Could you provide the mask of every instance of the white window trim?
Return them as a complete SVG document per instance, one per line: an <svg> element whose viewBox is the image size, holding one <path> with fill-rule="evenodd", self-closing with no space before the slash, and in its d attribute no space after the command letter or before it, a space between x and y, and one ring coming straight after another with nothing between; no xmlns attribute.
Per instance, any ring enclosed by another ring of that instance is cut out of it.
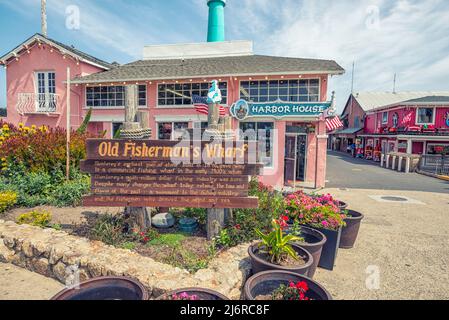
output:
<svg viewBox="0 0 449 320"><path fill-rule="evenodd" d="M193 82L181 82L175 83L171 82L161 83L156 83L157 88L156 103L156 108L165 109L190 109L194 108L194 104L188 105L176 105L178 104L170 105L159 105L159 85L164 84L162 85L166 85L175 84L173 85L180 84L189 84L198 83L200 84L205 82L191 81ZM227 84L227 97L226 95L227 103L225 104L221 104L222 106L227 107L229 106L229 83L226 79L225 81L218 81Z"/></svg>
<svg viewBox="0 0 449 320"><path fill-rule="evenodd" d="M420 106L422 107L417 107L416 110L415 124L418 125L435 125L436 115L436 107L426 106ZM433 113L432 122L430 123L422 123L418 122L419 118L419 109L433 109Z"/></svg>
<svg viewBox="0 0 449 320"><path fill-rule="evenodd" d="M241 99L240 90L241 86L241 82L245 82L258 81L258 82L263 81L282 81L297 80L301 81L302 80L317 80L319 81L318 88L318 102L321 102L321 89L322 81L321 77L317 78L313 77L315 78L297 78L299 79L293 78L283 78L269 79L267 80L263 79L243 80L239 80L238 93L237 92L238 99ZM296 103L304 103L306 102L302 102L296 101ZM275 101L267 101L267 103L273 102ZM278 98L279 100L279 96L278 94ZM289 101L285 101L283 102L287 102Z"/></svg>
<svg viewBox="0 0 449 320"><path fill-rule="evenodd" d="M383 111L382 114L382 124L388 124L389 114L389 112L387 111ZM386 120L385 122L384 119L384 114L385 114L387 115Z"/></svg>

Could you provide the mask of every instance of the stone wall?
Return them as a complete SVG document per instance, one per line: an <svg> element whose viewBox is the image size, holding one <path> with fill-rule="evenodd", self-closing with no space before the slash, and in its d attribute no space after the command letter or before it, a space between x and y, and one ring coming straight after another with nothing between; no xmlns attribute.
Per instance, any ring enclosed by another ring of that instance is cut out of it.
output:
<svg viewBox="0 0 449 320"><path fill-rule="evenodd" d="M43 275L54 278L66 285L75 269L81 281L100 276L127 276L139 280L148 290L151 297L156 297L170 290L192 287L201 287L215 290L232 299L240 299L241 289L249 273L250 267L247 252L248 245L244 244L223 252L211 261L208 269L199 270L196 274L191 274L185 270L161 263L128 250L115 248L104 243L70 235L64 232L51 229L44 229L27 225L18 225L13 222L0 220L0 248L0 262L10 263Z"/></svg>

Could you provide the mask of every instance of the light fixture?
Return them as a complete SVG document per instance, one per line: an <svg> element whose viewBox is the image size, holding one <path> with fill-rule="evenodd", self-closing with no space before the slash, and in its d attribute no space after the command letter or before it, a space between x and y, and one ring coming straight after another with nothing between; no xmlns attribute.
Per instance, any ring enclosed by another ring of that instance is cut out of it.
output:
<svg viewBox="0 0 449 320"><path fill-rule="evenodd" d="M193 79L188 80L191 82L193 82Z"/></svg>
<svg viewBox="0 0 449 320"><path fill-rule="evenodd" d="M265 80L268 80L269 79L267 75L265 78Z"/></svg>
<svg viewBox="0 0 449 320"><path fill-rule="evenodd" d="M282 76L281 75L281 79L284 79L286 77Z"/></svg>
<svg viewBox="0 0 449 320"><path fill-rule="evenodd" d="M234 77L234 81L237 81L239 79L235 78Z"/></svg>
<svg viewBox="0 0 449 320"><path fill-rule="evenodd" d="M151 85L152 83L150 80L149 84Z"/></svg>
<svg viewBox="0 0 449 320"><path fill-rule="evenodd" d="M249 77L249 80L252 80L252 77Z"/></svg>

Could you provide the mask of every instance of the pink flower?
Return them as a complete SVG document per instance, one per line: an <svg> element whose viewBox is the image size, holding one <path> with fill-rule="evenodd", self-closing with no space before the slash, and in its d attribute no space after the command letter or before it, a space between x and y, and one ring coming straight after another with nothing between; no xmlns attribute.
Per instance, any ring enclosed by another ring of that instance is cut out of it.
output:
<svg viewBox="0 0 449 320"><path fill-rule="evenodd" d="M325 227L326 227L330 224L326 221L322 221L322 225Z"/></svg>

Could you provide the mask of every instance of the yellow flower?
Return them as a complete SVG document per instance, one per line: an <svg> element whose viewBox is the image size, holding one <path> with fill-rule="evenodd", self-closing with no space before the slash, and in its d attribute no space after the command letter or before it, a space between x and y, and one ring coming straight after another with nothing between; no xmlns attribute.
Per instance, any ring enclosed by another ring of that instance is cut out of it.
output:
<svg viewBox="0 0 449 320"><path fill-rule="evenodd" d="M7 139L3 136L0 136L0 141L4 141Z"/></svg>
<svg viewBox="0 0 449 320"><path fill-rule="evenodd" d="M19 128L23 128L24 126L24 124L23 123L19 123L18 126Z"/></svg>
<svg viewBox="0 0 449 320"><path fill-rule="evenodd" d="M35 130L36 129L36 125L32 125L31 128L31 129Z"/></svg>
<svg viewBox="0 0 449 320"><path fill-rule="evenodd" d="M8 133L4 133L4 137L7 138L10 136Z"/></svg>

